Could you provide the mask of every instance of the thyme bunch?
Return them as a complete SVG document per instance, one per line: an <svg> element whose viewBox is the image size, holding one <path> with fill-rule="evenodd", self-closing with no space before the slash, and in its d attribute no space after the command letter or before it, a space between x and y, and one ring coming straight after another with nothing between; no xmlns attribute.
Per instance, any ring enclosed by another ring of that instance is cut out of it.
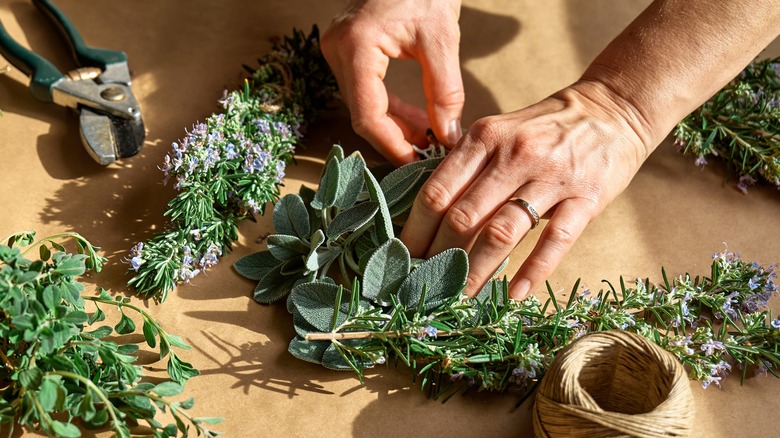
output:
<svg viewBox="0 0 780 438"><path fill-rule="evenodd" d="M125 297L111 297L104 289L96 296L84 294L84 286L75 279L89 270L99 273L105 260L87 240L75 233L65 233L36 241L33 231L12 235L0 249L0 351L2 396L0 400L0 424L5 424L12 435L15 424L39 430L51 436L71 438L81 436L79 425L90 428L109 427L120 437L131 437L130 426L144 421L154 437L187 436L191 428L199 435L209 437L217 435L206 427L221 420L214 418L197 418L186 412L194 405L194 399L173 402L169 397L181 395L184 382L199 373L171 348L190 349L181 338L164 330L152 317ZM160 359L168 358L167 374L170 379L157 384L143 381L142 367L134 364L139 345L125 342L123 336L136 332L136 322L127 315L128 310L142 319L142 331L146 345L159 351ZM97 324L107 319L103 310L107 305L119 311L120 319L114 326ZM172 415L174 423L164 425L155 419L158 410ZM74 241L78 254L67 253L62 241ZM36 248L39 258L31 261L25 257ZM86 302L94 303L94 313L87 314Z"/></svg>
<svg viewBox="0 0 780 438"><path fill-rule="evenodd" d="M133 276L128 283L136 289L141 297L163 302L178 282L188 282L199 273L213 266L238 237L237 222L264 213L266 204L279 199L279 188L285 175L285 166L293 157L294 150L301 138L305 123L330 101L335 90L335 81L319 50L319 35L316 26L308 36L300 31L275 43L272 51L259 60L260 66L253 70L243 89L224 94L220 101L223 111L207 118L205 122L195 124L185 137L173 144L161 167L167 182L172 180L178 193L169 203L165 215L171 220L166 229L146 242L140 242L131 249L128 259Z"/></svg>
<svg viewBox="0 0 780 438"><path fill-rule="evenodd" d="M411 367L434 397L447 397L466 385L488 390L526 389L540 379L558 351L587 332L606 330L629 330L646 337L675 354L705 388L720 381L736 367L744 379L750 367L760 374L775 373L780 361L780 320L773 319L766 309L767 301L777 292L775 267L748 263L729 251L714 255L709 277L680 276L670 281L663 272L664 283L659 286L639 279L629 285L621 278L618 288L606 281L606 288L595 294L574 285L566 303L559 302L551 290L544 303L532 296L520 302L509 299L506 279L491 280L474 299L462 295L468 271L468 257L462 249L449 249L427 260L412 259L405 245L396 236L405 214L421 186L441 159L425 159L397 169L378 182L357 152L345 158L340 147L335 145L327 160L317 192L306 188L282 198L272 212L276 234L267 237L268 249L240 259L234 266L241 275L258 281L254 299L265 304L287 297L288 310L292 313L296 334L288 349L296 357L334 369L354 370L360 379L367 368L388 363L401 363Z"/></svg>
<svg viewBox="0 0 780 438"><path fill-rule="evenodd" d="M674 132L675 143L683 154L695 156L697 166L704 167L710 158L717 157L724 160L729 174L738 177L737 188L746 194L747 188L761 179L780 188L780 58L754 61L737 77L691 114L678 124Z"/></svg>

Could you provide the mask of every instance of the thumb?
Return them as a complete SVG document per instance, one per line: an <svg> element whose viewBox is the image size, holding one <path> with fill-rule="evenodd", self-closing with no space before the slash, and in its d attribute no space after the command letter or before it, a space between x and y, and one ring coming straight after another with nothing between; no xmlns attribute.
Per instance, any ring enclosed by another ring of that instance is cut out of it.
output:
<svg viewBox="0 0 780 438"><path fill-rule="evenodd" d="M459 35L456 29L453 35L437 35L429 42L424 41L419 48L418 57L422 70L424 91L427 101L427 111L434 133L440 142L450 147L455 146L462 134L460 121L465 97L459 62Z"/></svg>

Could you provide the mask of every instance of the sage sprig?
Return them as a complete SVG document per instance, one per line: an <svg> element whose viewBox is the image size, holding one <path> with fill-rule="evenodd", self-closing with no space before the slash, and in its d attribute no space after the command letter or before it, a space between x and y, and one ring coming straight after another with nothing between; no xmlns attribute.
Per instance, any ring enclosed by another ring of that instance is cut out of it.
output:
<svg viewBox="0 0 780 438"><path fill-rule="evenodd" d="M296 357L335 369L352 369L361 378L365 369L381 364L399 362L411 367L434 397L448 397L464 386L490 390L505 390L512 387L527 388L540 379L558 351L585 333L603 330L630 330L648 338L675 354L690 370L690 377L701 381L704 387L717 384L736 367L744 378L750 368L759 373L775 373L780 361L780 322L766 310L767 301L777 292L775 266L765 267L743 261L734 252L715 253L709 277L680 276L670 281L663 272L664 282L660 287L642 279L628 284L621 277L618 288L605 281L606 288L595 294L574 285L566 303L559 302L552 290L544 303L532 296L520 302L509 299L507 280L491 280L474 299L462 295L468 271L468 257L462 249L449 249L427 260L413 259L395 234L419 189L441 159L424 160L396 169L378 182L357 152L345 158L341 148L335 145L327 159L317 192L303 186L298 194L285 195L274 208L273 218L276 234L267 237L268 249L240 259L234 266L239 273L258 282L254 299L265 304L286 297L296 332L288 350Z"/></svg>
<svg viewBox="0 0 780 438"><path fill-rule="evenodd" d="M131 426L143 420L155 437L187 436L191 429L203 436L216 436L207 427L220 419L195 417L187 412L194 405L194 398L176 402L168 398L182 394L184 382L199 373L172 349L189 349L181 338L164 330L160 324L127 297L112 297L102 288L98 295L86 295L84 286L75 279L89 270L99 272L105 259L98 254L98 249L77 233L67 233L35 240L35 232L23 232L10 236L5 245L0 245L0 332L2 343L0 350L2 393L0 400L0 421L12 433L16 424L57 437L81 437L80 427L94 428L109 427L120 437L131 437ZM157 348L161 360L168 358L167 370L170 380L155 384L143 380L143 368L135 363L139 345L124 341L123 335L134 333L137 328L135 320L128 315L128 311L141 318L144 339L149 348ZM107 319L104 310L108 305L119 311L119 321L113 325L98 325ZM165 425L156 420L158 410L170 414L175 422ZM76 254L68 253L64 245L68 240L75 244ZM86 302L94 303L94 312L87 314ZM28 260L28 253L38 254L38 260Z"/></svg>
<svg viewBox="0 0 780 438"><path fill-rule="evenodd" d="M704 167L713 156L724 160L729 174L737 177L737 188L746 194L748 187L762 179L780 188L780 58L754 61L738 76L695 111L678 124L674 132L676 145L684 154L695 156L697 166Z"/></svg>
<svg viewBox="0 0 780 438"><path fill-rule="evenodd" d="M260 66L253 70L243 89L227 93L219 101L223 111L195 124L185 137L173 144L161 167L167 181L173 181L178 194L168 205L169 225L149 241L139 243L133 247L128 258L134 276L129 282L142 297L162 302L178 282L188 282L201 272L213 266L238 237L237 222L264 212L266 204L277 200L285 172L286 163L291 160L306 123L331 100L336 88L335 81L320 52L318 31L316 26L309 36L300 31L277 42L270 53L259 60Z"/></svg>

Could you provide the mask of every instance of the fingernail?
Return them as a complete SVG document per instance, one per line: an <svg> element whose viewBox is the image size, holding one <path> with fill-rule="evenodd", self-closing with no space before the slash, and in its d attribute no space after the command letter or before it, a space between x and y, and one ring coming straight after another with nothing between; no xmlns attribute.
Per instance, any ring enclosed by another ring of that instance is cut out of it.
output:
<svg viewBox="0 0 780 438"><path fill-rule="evenodd" d="M462 135L460 120L455 119L451 121L448 128L447 138L449 146L455 146L458 142Z"/></svg>
<svg viewBox="0 0 780 438"><path fill-rule="evenodd" d="M525 278L521 278L517 283L514 289L512 294L512 298L519 300L523 299L527 296L530 291L531 284L529 280Z"/></svg>

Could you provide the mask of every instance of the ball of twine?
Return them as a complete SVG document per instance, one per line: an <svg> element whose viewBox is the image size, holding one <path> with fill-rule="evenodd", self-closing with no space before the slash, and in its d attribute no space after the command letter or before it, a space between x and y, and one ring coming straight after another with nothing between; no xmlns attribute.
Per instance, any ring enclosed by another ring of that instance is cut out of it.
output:
<svg viewBox="0 0 780 438"><path fill-rule="evenodd" d="M590 438L624 436L649 437L684 437L689 435L694 414L693 398L685 371L674 356L642 336L623 331L608 331L589 334L572 343L558 354L543 378L537 393L533 413L534 427L537 437L586 437Z"/></svg>

